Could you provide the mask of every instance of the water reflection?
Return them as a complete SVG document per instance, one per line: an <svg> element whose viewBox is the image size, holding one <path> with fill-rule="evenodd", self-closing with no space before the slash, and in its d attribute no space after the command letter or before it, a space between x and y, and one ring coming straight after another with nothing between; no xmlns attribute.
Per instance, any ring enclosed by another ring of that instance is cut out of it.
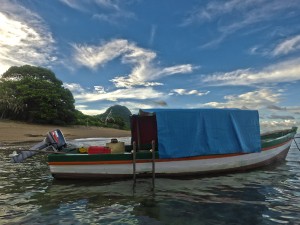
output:
<svg viewBox="0 0 300 225"><path fill-rule="evenodd" d="M300 209L299 205L300 195L300 185L299 174L300 154L297 149L292 149L288 155L287 162L275 167L246 173L231 174L224 176L182 180L176 179L157 179L155 191L151 191L151 179L137 179L136 190L132 189L132 180L113 182L85 181L54 181L49 172L45 155L39 155L21 164L13 164L9 162L8 152L4 151L0 152L0 219L3 224L88 224L94 223L101 224L217 224L295 224L300 223Z"/></svg>

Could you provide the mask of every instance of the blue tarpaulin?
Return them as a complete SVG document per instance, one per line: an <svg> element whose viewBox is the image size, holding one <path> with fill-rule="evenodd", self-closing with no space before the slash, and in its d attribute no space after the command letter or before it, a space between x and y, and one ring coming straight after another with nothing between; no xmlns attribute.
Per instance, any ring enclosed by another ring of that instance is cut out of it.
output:
<svg viewBox="0 0 300 225"><path fill-rule="evenodd" d="M160 158L176 158L203 155L238 153L249 153L261 151L260 132L258 111L254 110L226 109L148 109L143 111L155 113L157 122L158 149Z"/></svg>

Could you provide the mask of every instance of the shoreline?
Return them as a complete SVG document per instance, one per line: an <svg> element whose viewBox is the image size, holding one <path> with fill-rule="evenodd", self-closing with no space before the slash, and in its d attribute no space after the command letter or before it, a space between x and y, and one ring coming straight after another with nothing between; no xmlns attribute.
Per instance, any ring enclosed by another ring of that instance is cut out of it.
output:
<svg viewBox="0 0 300 225"><path fill-rule="evenodd" d="M30 143L42 141L46 136L49 131L56 129L60 129L64 135L67 141L70 140L82 138L88 138L109 137L113 138L124 137L131 137L131 131L125 130L121 130L110 128L97 127L73 126L64 126L48 125L44 125L32 124L14 121L6 120L0 120L0 146L10 144Z"/></svg>

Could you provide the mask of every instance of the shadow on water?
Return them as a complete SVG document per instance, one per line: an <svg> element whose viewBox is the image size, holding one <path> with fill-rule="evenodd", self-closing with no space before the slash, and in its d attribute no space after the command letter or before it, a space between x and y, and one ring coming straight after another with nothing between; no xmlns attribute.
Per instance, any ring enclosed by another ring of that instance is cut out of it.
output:
<svg viewBox="0 0 300 225"><path fill-rule="evenodd" d="M21 164L10 164L7 152L0 152L0 217L1 223L8 224L134 224L265 224L295 224L300 223L300 208L299 204L300 198L300 182L299 177L300 153L295 149L291 149L286 162L276 166L245 173L229 174L222 176L215 177L180 179L169 179L161 178L156 180L155 190L151 192L151 179L138 179L134 191L132 180L108 182L90 181L59 181L52 178L47 165L45 155L39 155Z"/></svg>

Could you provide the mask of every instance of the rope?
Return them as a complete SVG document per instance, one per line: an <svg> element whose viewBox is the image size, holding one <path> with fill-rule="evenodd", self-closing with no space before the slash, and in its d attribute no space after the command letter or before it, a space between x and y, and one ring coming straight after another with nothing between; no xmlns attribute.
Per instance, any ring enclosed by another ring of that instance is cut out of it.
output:
<svg viewBox="0 0 300 225"><path fill-rule="evenodd" d="M295 139L298 138L300 138L300 137L294 137L293 139L295 143L298 150L300 151L300 149Z"/></svg>

